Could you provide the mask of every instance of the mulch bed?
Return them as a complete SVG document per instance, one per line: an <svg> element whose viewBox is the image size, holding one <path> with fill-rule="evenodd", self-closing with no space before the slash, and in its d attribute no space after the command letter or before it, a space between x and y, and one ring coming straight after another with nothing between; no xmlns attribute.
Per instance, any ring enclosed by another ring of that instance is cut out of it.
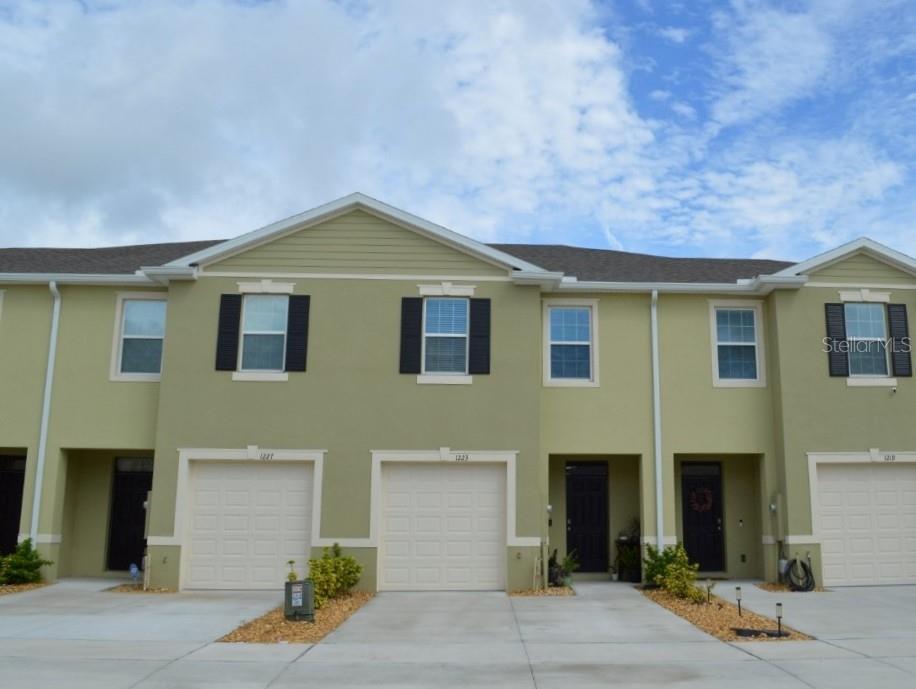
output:
<svg viewBox="0 0 916 689"><path fill-rule="evenodd" d="M783 624L782 629L789 636L779 637L758 636L748 637L740 637L733 631L733 627L776 631L777 621L742 608L742 617L738 617L738 607L713 595L710 603L695 603L677 598L660 589L646 589L641 592L650 599L693 624L703 631L723 641L775 641L808 640L812 638Z"/></svg>
<svg viewBox="0 0 916 689"><path fill-rule="evenodd" d="M572 587L560 586L552 586L547 588L539 589L518 590L510 592L509 595L513 597L561 597L576 596L575 592Z"/></svg>
<svg viewBox="0 0 916 689"><path fill-rule="evenodd" d="M130 583L131 584L121 584L105 590L114 593L134 593L151 594L174 593L177 592L172 589L160 587L151 587L147 589L143 589L142 585Z"/></svg>
<svg viewBox="0 0 916 689"><path fill-rule="evenodd" d="M0 585L0 596L23 592L43 587L49 585L45 582L37 582L39 583L17 584L8 584Z"/></svg>
<svg viewBox="0 0 916 689"><path fill-rule="evenodd" d="M806 593L799 591L792 591L786 584L771 582L760 582L755 585L765 591L775 593ZM826 590L820 586L816 586L813 592L825 592Z"/></svg>
<svg viewBox="0 0 916 689"><path fill-rule="evenodd" d="M258 618L244 624L217 641L224 642L271 643L316 643L338 627L373 597L373 593L363 592L354 592L346 596L329 600L315 613L315 622L289 621L285 619L282 608L277 608Z"/></svg>

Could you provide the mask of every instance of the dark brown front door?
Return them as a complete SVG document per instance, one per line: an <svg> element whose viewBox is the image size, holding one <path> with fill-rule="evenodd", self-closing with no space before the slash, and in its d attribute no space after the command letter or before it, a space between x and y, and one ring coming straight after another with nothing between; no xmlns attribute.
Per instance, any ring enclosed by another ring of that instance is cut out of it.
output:
<svg viewBox="0 0 916 689"><path fill-rule="evenodd" d="M0 455L0 555L8 554L14 550L18 541L26 458L21 456Z"/></svg>
<svg viewBox="0 0 916 689"><path fill-rule="evenodd" d="M119 458L115 460L111 504L107 568L113 571L127 571L132 563L142 568L142 560L145 548L145 514L144 503L152 486L152 459L144 458Z"/></svg>
<svg viewBox="0 0 916 689"><path fill-rule="evenodd" d="M568 462L566 468L567 553L574 551L582 572L606 572L609 565L608 514L608 472L606 463L598 462Z"/></svg>
<svg viewBox="0 0 916 689"><path fill-rule="evenodd" d="M681 478L684 545L690 560L699 564L700 571L716 572L724 570L724 543L722 497L721 463L715 462L686 462L681 465Z"/></svg>

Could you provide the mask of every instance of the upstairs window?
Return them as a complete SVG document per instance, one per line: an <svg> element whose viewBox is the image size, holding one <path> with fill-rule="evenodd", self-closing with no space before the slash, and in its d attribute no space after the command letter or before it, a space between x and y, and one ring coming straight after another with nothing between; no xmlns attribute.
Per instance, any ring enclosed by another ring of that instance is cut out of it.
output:
<svg viewBox="0 0 916 689"><path fill-rule="evenodd" d="M287 331L289 299L288 295L258 294L249 294L244 296L241 334L240 371L267 371L280 372L284 371Z"/></svg>
<svg viewBox="0 0 916 689"><path fill-rule="evenodd" d="M577 302L571 301L564 303L547 303L545 316L546 340L545 363L545 383L549 385L597 385L595 334L595 314L594 305L590 302Z"/></svg>
<svg viewBox="0 0 916 689"><path fill-rule="evenodd" d="M762 340L760 336L760 324L762 311L759 304L713 302L711 306L712 312L714 385L724 387L760 386L764 384L763 375Z"/></svg>
<svg viewBox="0 0 916 689"><path fill-rule="evenodd" d="M883 303L846 303L844 306L848 352L849 376L885 377L889 375L888 360L886 309Z"/></svg>
<svg viewBox="0 0 916 689"><path fill-rule="evenodd" d="M468 346L469 300L465 298L426 298L424 301L423 374L445 374L466 375L468 371Z"/></svg>
<svg viewBox="0 0 916 689"><path fill-rule="evenodd" d="M154 379L160 376L165 332L166 300L158 298L143 298L124 296L121 301L120 334L115 378L132 379Z"/></svg>

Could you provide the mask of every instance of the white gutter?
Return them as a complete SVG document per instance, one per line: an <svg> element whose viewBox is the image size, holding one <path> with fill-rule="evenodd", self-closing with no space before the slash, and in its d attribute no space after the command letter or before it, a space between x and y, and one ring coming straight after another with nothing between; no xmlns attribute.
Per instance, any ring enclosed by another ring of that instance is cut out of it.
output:
<svg viewBox="0 0 916 689"><path fill-rule="evenodd" d="M660 394L660 373L658 331L658 290L653 290L651 296L650 319L651 335L653 418L653 433L655 485L656 519L656 547L661 551L664 547L664 518L663 495L662 460L661 407Z"/></svg>
<svg viewBox="0 0 916 689"><path fill-rule="evenodd" d="M584 292L649 293L656 291L663 293L743 294L756 295L764 295L780 288L795 289L803 286L809 279L805 276L782 277L762 276L751 280L732 283L682 283L579 281L574 278L564 277L556 288L559 292Z"/></svg>
<svg viewBox="0 0 916 689"><path fill-rule="evenodd" d="M52 279L48 284L53 298L53 302L48 355L43 397L40 426L31 520L30 525L30 535L33 545L37 543L41 499L47 444L47 439L56 355L61 305L61 296L56 282Z"/></svg>
<svg viewBox="0 0 916 689"><path fill-rule="evenodd" d="M141 274L79 274L57 273L0 273L0 283L31 284L46 284L53 281L58 284L113 285L147 285L156 284L153 280Z"/></svg>

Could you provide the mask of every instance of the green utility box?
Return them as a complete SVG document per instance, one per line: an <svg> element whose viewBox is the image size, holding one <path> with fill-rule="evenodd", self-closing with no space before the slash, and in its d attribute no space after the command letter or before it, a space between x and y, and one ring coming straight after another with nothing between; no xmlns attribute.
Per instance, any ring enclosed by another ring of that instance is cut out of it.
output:
<svg viewBox="0 0 916 689"><path fill-rule="evenodd" d="M312 581L307 579L298 581L286 581L285 586L284 615L287 620L304 621L314 622L314 593Z"/></svg>

